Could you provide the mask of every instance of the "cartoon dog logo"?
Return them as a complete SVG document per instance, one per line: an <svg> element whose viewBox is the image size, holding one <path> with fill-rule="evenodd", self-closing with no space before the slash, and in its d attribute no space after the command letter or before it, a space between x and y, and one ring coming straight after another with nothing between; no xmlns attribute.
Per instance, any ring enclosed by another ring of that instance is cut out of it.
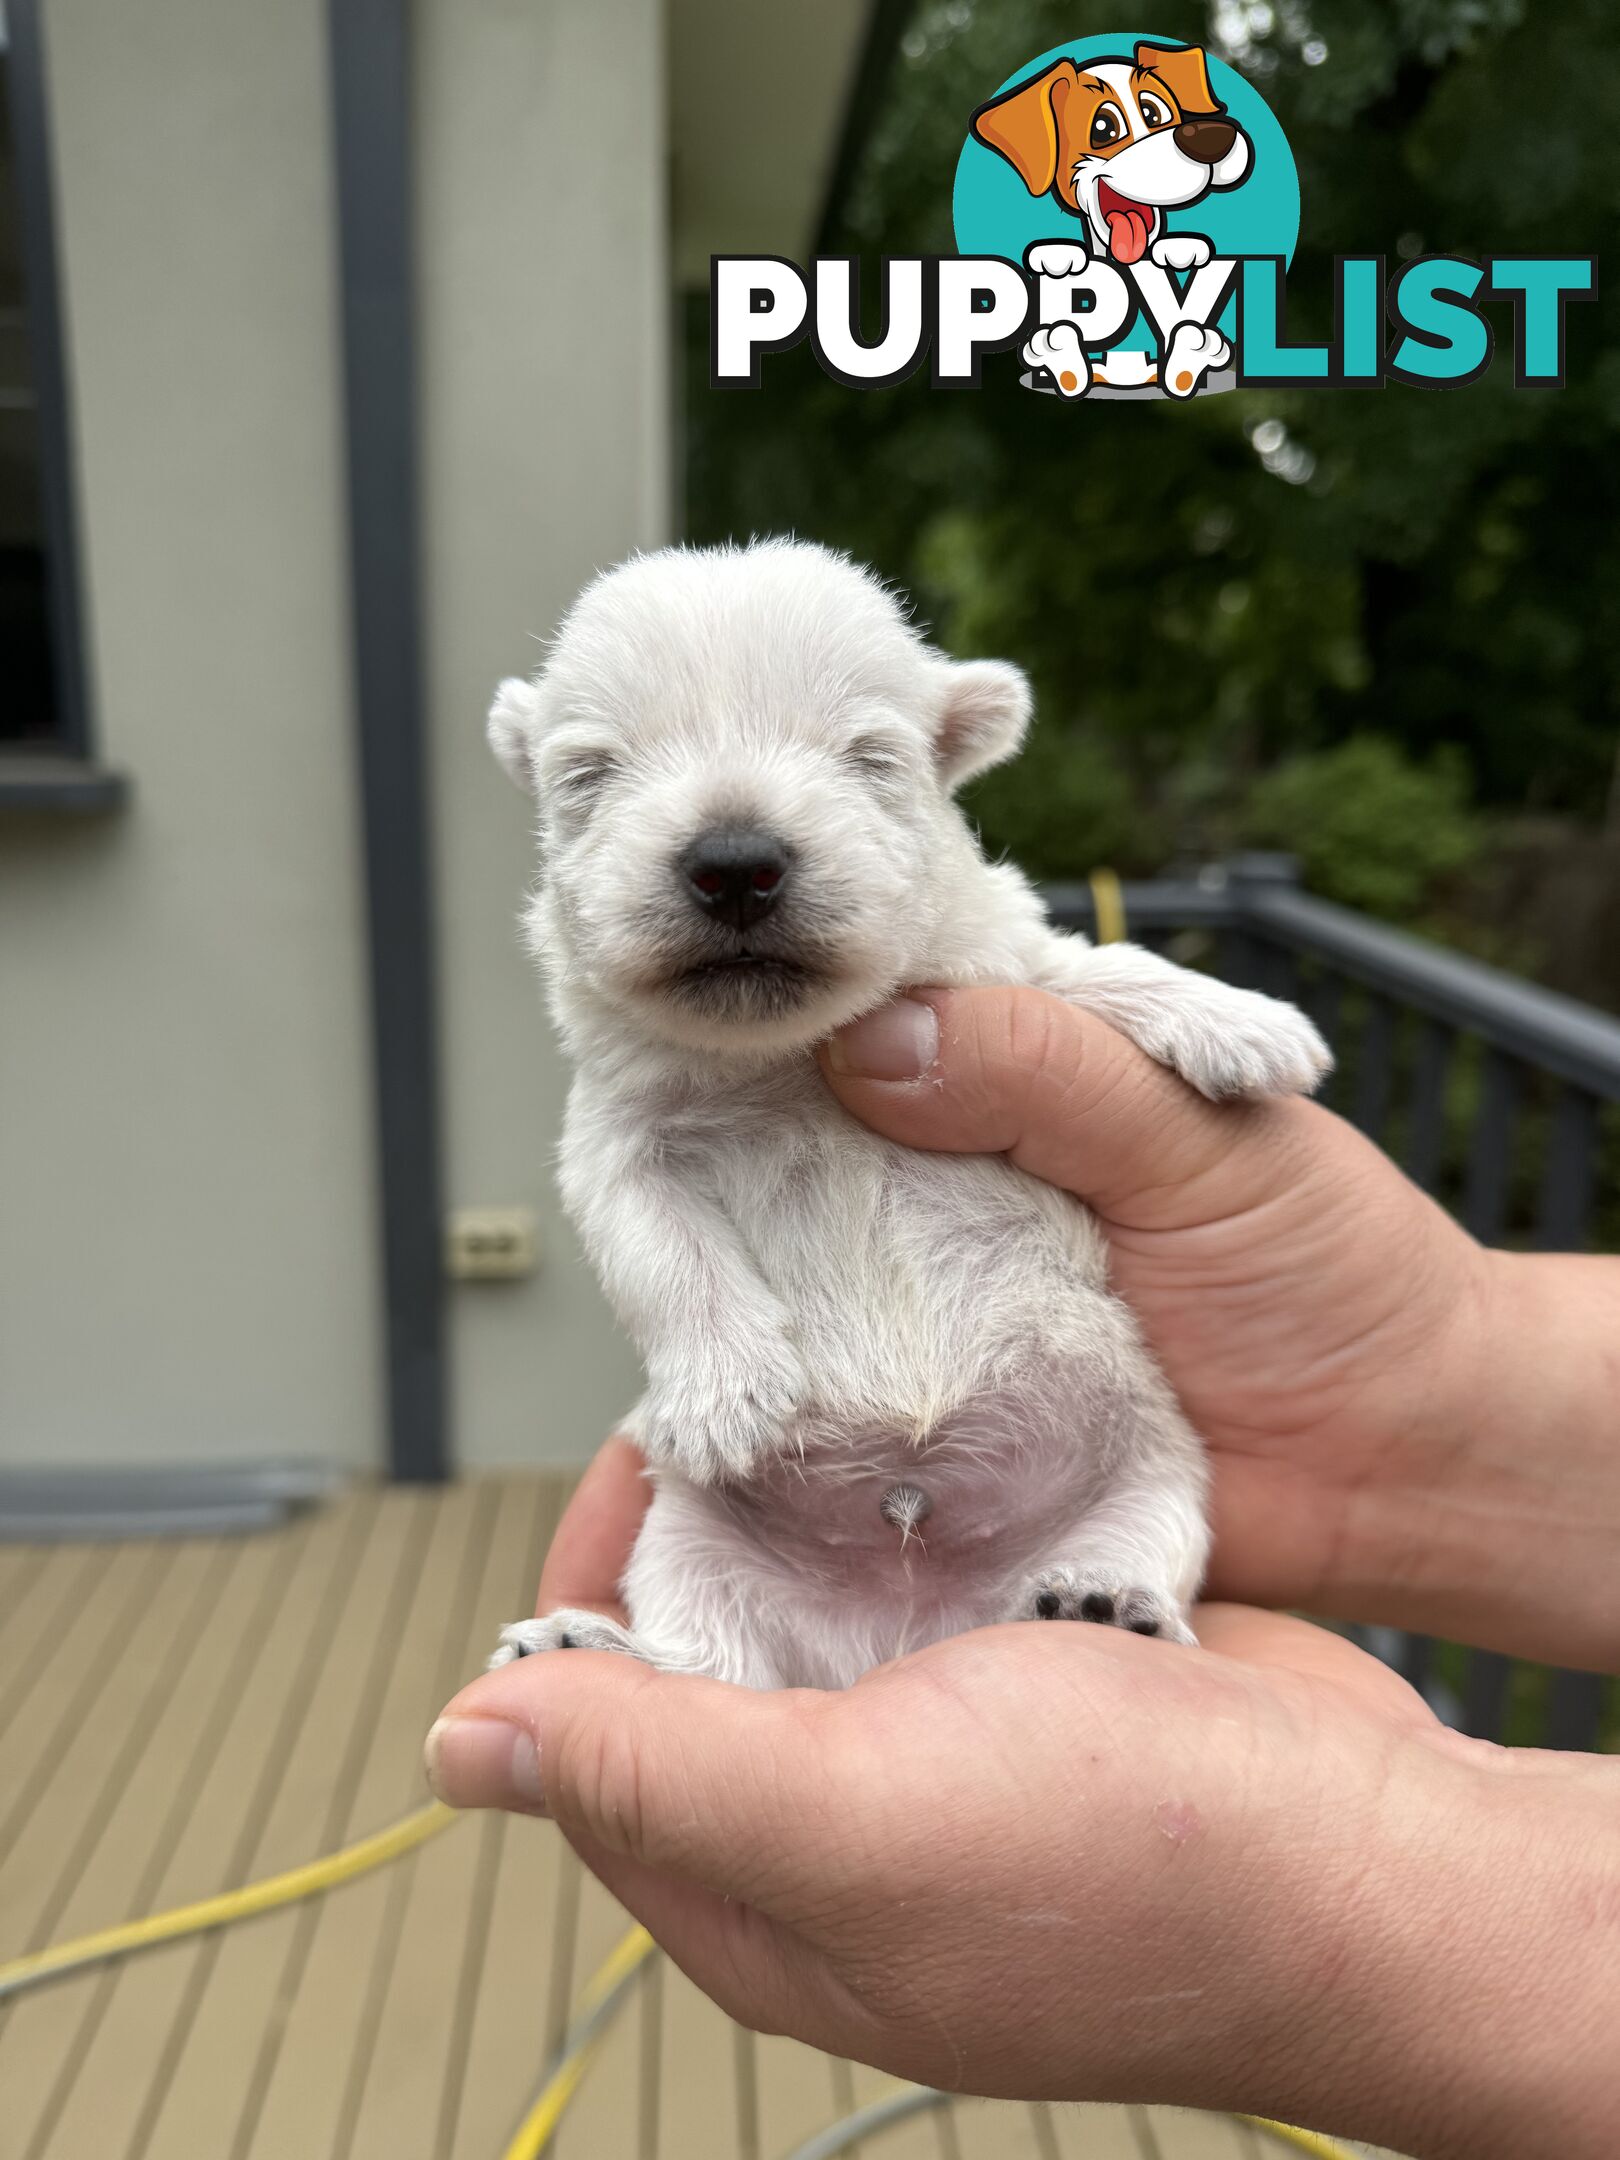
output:
<svg viewBox="0 0 1620 2160"><path fill-rule="evenodd" d="M1166 215L1240 184L1252 169L1252 144L1215 95L1203 47L1173 48L1138 42L1131 57L1105 58L1080 65L1068 57L976 109L970 120L971 135L1011 164L1033 197L1047 194L1080 223L1085 246L1052 241L1030 248L1026 260L1037 276L1076 276L1088 260L1107 259L1123 270L1146 259L1163 270L1196 270L1212 258L1212 244L1202 234L1166 231ZM1026 363L1049 372L1065 395L1081 395L1095 381L1140 388L1159 373L1135 353L1110 354L1100 366L1087 362L1073 324L1059 323L1035 333L1023 349ZM1164 356L1164 386L1176 396L1189 395L1206 372L1231 358L1226 341L1213 328L1184 323Z"/></svg>

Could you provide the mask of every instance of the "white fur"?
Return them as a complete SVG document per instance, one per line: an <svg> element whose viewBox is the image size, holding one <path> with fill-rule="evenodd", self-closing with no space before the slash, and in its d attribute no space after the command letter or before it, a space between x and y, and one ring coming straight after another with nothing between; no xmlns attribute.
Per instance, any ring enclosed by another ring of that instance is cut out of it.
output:
<svg viewBox="0 0 1620 2160"><path fill-rule="evenodd" d="M537 793L541 874L525 922L576 1070L562 1149L562 1192L649 1374L632 1425L653 1466L655 1496L624 1581L631 1631L576 1612L505 1629L495 1660L567 1643L632 1650L660 1664L757 1685L846 1685L868 1666L967 1627L1113 1599L1116 1620L1182 1639L1206 1552L1202 1452L1124 1306L1108 1290L1102 1237L1082 1206L1002 1160L912 1151L887 1143L841 1110L809 1053L814 1042L909 984L1033 983L1090 1007L1209 1095L1310 1089L1328 1062L1319 1038L1293 1009L1176 968L1138 949L1059 935L1016 870L986 862L950 796L955 784L1015 749L1029 715L1024 678L999 662L953 663L926 646L877 579L816 547L774 541L746 548L640 556L589 586L564 622L530 696L503 685L490 721L497 752ZM778 907L741 936L702 915L676 869L682 850L716 823L769 831L793 851ZM921 1489L927 1516L896 1527L882 1503L901 1482ZM727 975L687 973L742 946L756 957Z"/></svg>

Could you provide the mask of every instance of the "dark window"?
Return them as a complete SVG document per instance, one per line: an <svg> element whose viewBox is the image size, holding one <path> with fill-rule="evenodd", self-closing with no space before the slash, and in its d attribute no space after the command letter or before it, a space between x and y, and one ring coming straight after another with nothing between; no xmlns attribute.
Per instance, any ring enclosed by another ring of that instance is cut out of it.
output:
<svg viewBox="0 0 1620 2160"><path fill-rule="evenodd" d="M90 748L84 694L69 432L57 273L40 0L0 0L0 751L87 758Z"/></svg>
<svg viewBox="0 0 1620 2160"><path fill-rule="evenodd" d="M11 119L10 49L0 55L7 79L0 105L0 683L0 741L50 745L57 739L57 715L51 667L37 403L27 340L18 186Z"/></svg>

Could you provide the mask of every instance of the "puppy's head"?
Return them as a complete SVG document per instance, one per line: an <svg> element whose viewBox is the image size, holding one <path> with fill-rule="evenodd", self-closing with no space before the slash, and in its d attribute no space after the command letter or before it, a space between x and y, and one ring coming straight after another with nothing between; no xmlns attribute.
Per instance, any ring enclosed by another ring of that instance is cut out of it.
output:
<svg viewBox="0 0 1620 2160"><path fill-rule="evenodd" d="M978 109L971 118L972 134L1013 166L1033 196L1050 192L1071 213L1085 220L1101 251L1123 266L1139 260L1163 228L1165 210L1198 202L1210 189L1236 186L1249 171L1250 143L1215 97L1202 47L1169 48L1139 42L1131 59L1100 59L1081 68L1068 58Z"/></svg>
<svg viewBox="0 0 1620 2160"><path fill-rule="evenodd" d="M526 921L533 946L560 984L589 992L653 1039L699 1051L775 1052L814 1041L912 978L950 901L967 839L950 794L964 779L1013 753L1028 721L1028 688L1018 670L995 662L954 663L925 645L885 587L846 560L809 545L770 541L743 549L669 550L636 558L592 583L568 613L536 681L503 683L489 717L490 741L505 768L537 798L541 878Z"/></svg>

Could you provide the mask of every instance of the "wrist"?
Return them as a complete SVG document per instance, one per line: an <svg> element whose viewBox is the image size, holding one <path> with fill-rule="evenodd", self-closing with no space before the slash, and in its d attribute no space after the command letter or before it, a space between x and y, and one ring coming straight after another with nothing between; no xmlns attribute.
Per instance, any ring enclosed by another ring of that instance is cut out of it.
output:
<svg viewBox="0 0 1620 2160"><path fill-rule="evenodd" d="M1593 1758L1516 1755L1441 1732L1403 1738L1371 1789L1343 1797L1344 1816L1322 1841L1322 1884L1300 1894L1304 1925L1284 1962L1272 2060L1276 2076L1259 2112L1367 2139L1430 2160L1515 2160L1532 2151L1579 2160L1610 2154L1620 2095L1620 2058L1612 2043L1616 1972L1620 1970L1620 1766Z"/></svg>
<svg viewBox="0 0 1620 2160"><path fill-rule="evenodd" d="M1620 1261L1484 1250L1470 1326L1473 1371L1457 1386L1457 1506L1434 1510L1442 1520L1453 1631L1479 1646L1552 1662L1620 1672L1620 1445L1616 1405L1620 1398Z"/></svg>
<svg viewBox="0 0 1620 2160"><path fill-rule="evenodd" d="M1347 1618L1386 1622L1549 1663L1620 1671L1620 1446L1615 1405L1620 1398L1620 1260L1490 1251L1458 1236L1445 1247L1444 1289L1410 1370L1376 1407L1385 1445L1378 1477L1357 1496L1330 1582L1320 1588L1321 1607Z"/></svg>

